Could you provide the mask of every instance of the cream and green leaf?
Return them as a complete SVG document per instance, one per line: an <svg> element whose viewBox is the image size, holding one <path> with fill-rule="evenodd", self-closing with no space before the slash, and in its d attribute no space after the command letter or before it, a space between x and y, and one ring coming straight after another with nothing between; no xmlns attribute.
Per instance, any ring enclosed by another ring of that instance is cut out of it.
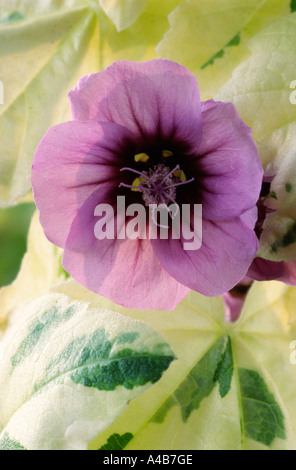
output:
<svg viewBox="0 0 296 470"><path fill-rule="evenodd" d="M124 435L120 436L119 434L115 434L109 437L106 444L102 446L99 450L123 450L132 439L133 437L134 436L130 433L125 433Z"/></svg>
<svg viewBox="0 0 296 470"><path fill-rule="evenodd" d="M99 431L109 426L112 422L127 406L130 401L159 380L175 358L171 348L163 337L146 324L128 318L103 308L93 307L86 303L70 300L67 296L60 294L51 294L22 305L14 310L10 317L2 344L2 352L0 372L0 449L5 450L15 449L48 450L86 449L89 441L94 438Z"/></svg>
<svg viewBox="0 0 296 470"><path fill-rule="evenodd" d="M122 0L68 0L64 2L49 0L45 6L43 1L15 0L10 1L0 0L0 78L4 88L4 104L0 104L0 137L1 145L0 180L0 207L12 205L31 190L30 175L32 161L36 148L46 131L55 124L71 119L70 110L67 95L82 76L101 70L116 60L120 59L140 61L156 58L155 48L169 26L167 16L182 0L157 0L141 1L129 0L129 9L122 10ZM114 24L105 14L104 10L122 27L131 26L119 33ZM135 15L132 7L136 2L140 7Z"/></svg>
<svg viewBox="0 0 296 470"><path fill-rule="evenodd" d="M271 197L266 199L265 204L270 210L265 219L260 240L260 249L259 254L266 259L277 261L288 261L296 259L296 177L295 172L296 150L291 148L291 152L287 154L282 164L278 173L273 180L271 184L271 192L277 197Z"/></svg>
<svg viewBox="0 0 296 470"><path fill-rule="evenodd" d="M0 0L0 78L4 86L4 104L0 105L0 138L3 151L0 166L0 207L5 207L13 204L30 191L30 172L32 160L37 146L48 128L71 118L67 95L82 76L101 70L116 60L126 60L143 61L159 57L175 60L185 65L196 74L200 86L202 99L212 97L231 76L233 69L251 54L247 46L248 40L271 22L294 9L294 4L289 0L210 0L128 0L124 3L120 0L68 0L61 2L56 0L32 2L28 0Z"/></svg>
<svg viewBox="0 0 296 470"><path fill-rule="evenodd" d="M222 298L207 298L193 292L172 312L128 310L92 293L65 276L59 277L60 254L55 258L49 251L43 266L39 265L38 248L49 250L51 245L45 238L35 214L30 231L29 250L16 284L0 291L0 302L4 319L2 349L4 353L0 390L3 401L1 416L2 431L0 448L85 448L88 442L91 449L112 450L131 449L295 449L296 435L296 366L290 363L290 343L296 339L296 317L295 313L296 289L277 282L255 283L249 293L239 322L230 324L225 321ZM173 354L163 338L169 342L177 359L171 363ZM141 390L142 395L131 401L125 410L126 403ZM145 391L147 378L150 384L161 379ZM145 346L150 347L148 356L142 353ZM151 338L150 342L144 339L146 334ZM42 406L46 403L47 408L44 414ZM49 433L44 432L48 425L51 429ZM73 410L78 411L81 415L73 415ZM37 290L36 279L40 279Z"/></svg>
<svg viewBox="0 0 296 470"><path fill-rule="evenodd" d="M20 304L31 301L38 297L48 294L52 286L65 280L66 276L63 270L61 262L63 251L48 241L39 222L37 210L32 219L31 225L29 230L27 248L27 252L23 259L20 271L15 281L11 285L0 288L0 332L5 329L6 324L12 311Z"/></svg>
<svg viewBox="0 0 296 470"><path fill-rule="evenodd" d="M163 334L172 346L178 358L171 366L160 381L131 403L121 415L90 444L89 449L114 449L123 448L127 450L175 450L214 449L218 450L295 449L296 427L296 369L290 362L290 344L296 337L296 324L292 307L295 301L295 289L278 282L254 283L248 295L242 314L238 322L230 324L225 321L222 298L206 298L193 292L172 312L148 312L130 311L118 306L119 312L130 318L143 320ZM84 298L94 303L98 302L111 310L116 307L111 302L95 296L76 284L72 279L53 289L77 300Z"/></svg>
<svg viewBox="0 0 296 470"><path fill-rule="evenodd" d="M146 8L148 0L126 0L123 2L120 0L99 0L102 7L105 12L114 23L118 31L122 31L135 22L136 20Z"/></svg>
<svg viewBox="0 0 296 470"><path fill-rule="evenodd" d="M0 137L2 149L0 185L0 201L2 206L10 205L30 190L30 179L31 165L36 148L46 131L54 124L71 117L67 107L67 93L75 84L80 76L96 70L98 62L92 46L96 32L96 23L95 14L82 6L69 10L60 10L44 15L31 18L26 16L24 20L1 25L0 30L0 50L1 64L0 77L4 87L4 103L0 108Z"/></svg>
<svg viewBox="0 0 296 470"><path fill-rule="evenodd" d="M276 174L285 158L295 147L296 106L290 102L290 96L294 90L289 87L296 78L295 72L296 42L296 13L292 13L275 21L258 33L248 44L251 53L251 57L234 70L232 79L221 88L216 96L220 100L233 102L242 118L253 129L253 136L258 147L260 156L265 169L266 176L272 176Z"/></svg>
<svg viewBox="0 0 296 470"><path fill-rule="evenodd" d="M169 15L170 28L158 46L157 51L160 56L181 63L194 72L198 80L203 99L212 98L226 81L230 79L235 67L251 55L247 45L250 38L275 19L290 12L291 8L291 0L186 0Z"/></svg>
<svg viewBox="0 0 296 470"><path fill-rule="evenodd" d="M275 212L268 215L265 221L261 238L259 255L267 259L275 261L287 261L296 259L296 229L295 178L296 118L296 105L292 104L291 95L295 89L291 85L296 79L295 65L296 61L296 11L274 22L259 33L248 43L252 53L251 57L243 63L234 71L232 79L221 88L216 98L225 101L231 101L236 107L240 115L253 131L253 136L258 148L265 171L265 175L270 177L277 175L272 183L270 196L265 204ZM294 2L291 6L295 10Z"/></svg>

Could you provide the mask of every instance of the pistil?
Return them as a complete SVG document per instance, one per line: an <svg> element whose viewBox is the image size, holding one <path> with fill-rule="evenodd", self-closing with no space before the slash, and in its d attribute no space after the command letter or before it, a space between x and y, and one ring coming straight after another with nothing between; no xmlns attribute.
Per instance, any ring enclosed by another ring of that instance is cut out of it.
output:
<svg viewBox="0 0 296 470"><path fill-rule="evenodd" d="M180 166L178 165L172 170L163 164L159 164L149 169L149 174L146 170L141 172L132 168L126 167L123 168L119 171L129 171L137 175L138 175L133 184L129 185L125 183L121 183L118 187L125 187L135 191L141 192L145 205L149 206L151 204L163 204L167 206L171 202L177 206L176 197L176 188L183 185L188 184L194 181L194 178L182 182L176 175L184 172L180 172Z"/></svg>

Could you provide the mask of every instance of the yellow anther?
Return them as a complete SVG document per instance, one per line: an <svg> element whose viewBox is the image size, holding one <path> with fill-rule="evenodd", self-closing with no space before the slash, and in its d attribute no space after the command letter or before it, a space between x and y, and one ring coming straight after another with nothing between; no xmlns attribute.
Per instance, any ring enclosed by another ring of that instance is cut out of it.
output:
<svg viewBox="0 0 296 470"><path fill-rule="evenodd" d="M186 182L187 180L186 176L183 170L177 170L174 172L174 176L178 178L181 182Z"/></svg>
<svg viewBox="0 0 296 470"><path fill-rule="evenodd" d="M130 190L135 191L137 192L138 191L138 187L142 182L146 182L146 179L141 177L138 177L133 181L132 186L135 187Z"/></svg>
<svg viewBox="0 0 296 470"><path fill-rule="evenodd" d="M162 153L162 157L167 158L173 156L173 152L172 152L168 150L163 150Z"/></svg>
<svg viewBox="0 0 296 470"><path fill-rule="evenodd" d="M140 153L134 156L135 163L136 162L141 162L146 163L149 159L149 155L148 155L145 153Z"/></svg>

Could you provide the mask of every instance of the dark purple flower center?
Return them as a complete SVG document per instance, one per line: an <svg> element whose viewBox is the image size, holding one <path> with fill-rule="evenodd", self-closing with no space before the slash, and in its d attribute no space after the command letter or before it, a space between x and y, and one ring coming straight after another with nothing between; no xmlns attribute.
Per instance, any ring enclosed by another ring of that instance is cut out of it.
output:
<svg viewBox="0 0 296 470"><path fill-rule="evenodd" d="M128 188L134 191L142 193L142 198L146 206L154 204L158 205L161 204L167 206L172 203L176 205L177 191L177 187L193 182L194 178L187 180L185 173L181 170L179 164L175 165L173 169L163 163L158 163L147 170L141 171L128 167L124 167L119 171L128 171L137 175L132 184L122 183L118 186ZM149 157L146 153L135 155L134 159L137 162L149 162ZM163 157L167 158L173 155L171 151L164 150L162 153Z"/></svg>

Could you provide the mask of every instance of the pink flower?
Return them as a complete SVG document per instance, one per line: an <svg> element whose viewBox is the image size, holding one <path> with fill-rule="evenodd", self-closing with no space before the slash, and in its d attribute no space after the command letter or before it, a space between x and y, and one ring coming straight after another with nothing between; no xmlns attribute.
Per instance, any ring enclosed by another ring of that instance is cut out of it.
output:
<svg viewBox="0 0 296 470"><path fill-rule="evenodd" d="M278 262L266 260L262 258L256 257L253 262L247 273L247 279L252 280L260 281L275 280L280 281L292 286L296 286L296 261L292 261L286 262L282 261Z"/></svg>
<svg viewBox="0 0 296 470"><path fill-rule="evenodd" d="M232 104L209 101L201 103L196 78L184 67L166 60L153 60L145 63L116 62L104 71L82 78L70 95L73 120L50 129L36 150L32 172L32 182L36 204L40 212L40 221L49 240L64 249L63 266L75 279L89 289L129 308L145 309L150 308L173 309L191 288L207 296L216 296L230 289L244 277L258 249L258 240L254 231L257 214L256 203L259 197L262 180L262 168L250 130L239 117ZM98 240L93 233L97 220L94 213L97 204L109 204L116 209L117 195L126 196L126 204L137 203L146 208L151 201L168 205L173 201L180 207L184 204L203 204L203 240L200 250L184 251L182 236L178 239L132 240L128 239Z"/></svg>

